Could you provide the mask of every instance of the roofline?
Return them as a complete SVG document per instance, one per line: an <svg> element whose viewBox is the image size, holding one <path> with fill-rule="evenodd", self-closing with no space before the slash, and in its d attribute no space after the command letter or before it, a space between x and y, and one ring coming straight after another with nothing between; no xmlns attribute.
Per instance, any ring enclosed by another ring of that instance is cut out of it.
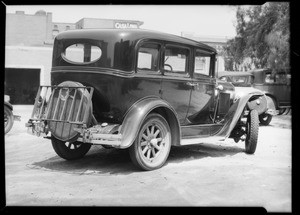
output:
<svg viewBox="0 0 300 215"><path fill-rule="evenodd" d="M92 33L104 31L115 31L121 33L128 33L133 32L140 33L140 35L135 39L139 40L145 38L146 38L148 32L149 34L149 39L154 39L167 40L180 43L187 43L187 45L194 46L200 46L200 47L216 54L217 53L216 49L204 43L187 38L180 36L168 33L153 30L137 28L133 29L117 29L108 28L104 29L74 29L67 31L65 31L61 33L56 36L57 39L63 38L71 33L75 33L79 34L81 33L88 32ZM145 35L142 34L145 33Z"/></svg>

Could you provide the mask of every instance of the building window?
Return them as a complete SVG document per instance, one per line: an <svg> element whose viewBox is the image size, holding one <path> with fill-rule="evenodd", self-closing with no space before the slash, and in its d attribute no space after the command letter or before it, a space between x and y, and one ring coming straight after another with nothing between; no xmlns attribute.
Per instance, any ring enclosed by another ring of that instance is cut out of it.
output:
<svg viewBox="0 0 300 215"><path fill-rule="evenodd" d="M68 24L66 27L66 30L70 30L70 26Z"/></svg>

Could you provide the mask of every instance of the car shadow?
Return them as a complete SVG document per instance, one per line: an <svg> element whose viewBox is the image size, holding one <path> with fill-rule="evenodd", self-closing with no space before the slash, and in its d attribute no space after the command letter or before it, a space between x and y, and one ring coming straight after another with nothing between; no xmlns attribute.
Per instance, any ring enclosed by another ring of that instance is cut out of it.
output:
<svg viewBox="0 0 300 215"><path fill-rule="evenodd" d="M57 156L52 157L48 159L27 165L29 168L46 170L49 171L61 172L73 174L86 175L127 175L141 171L132 163L127 149L120 150L118 149L105 149L100 146L93 146L89 152L81 159L71 161L65 160ZM215 157L230 156L239 153L244 152L244 149L238 147L228 146L223 146L212 144L202 144L200 145L183 146L177 147L172 147L166 164L173 163L187 162L191 160L196 160L208 157Z"/></svg>

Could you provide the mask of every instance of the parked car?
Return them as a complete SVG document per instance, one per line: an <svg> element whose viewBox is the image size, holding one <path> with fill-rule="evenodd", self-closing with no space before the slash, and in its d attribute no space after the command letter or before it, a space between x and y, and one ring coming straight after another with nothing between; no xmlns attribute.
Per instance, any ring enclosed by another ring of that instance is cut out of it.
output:
<svg viewBox="0 0 300 215"><path fill-rule="evenodd" d="M129 154L134 164L144 170L152 170L162 167L167 160L171 146L179 146L233 138L237 142L245 142L245 153L253 154L256 150L258 134L258 115L266 111L267 103L263 93L257 91L248 93L235 100L235 90L233 85L215 78L215 70L216 50L210 46L185 38L169 34L139 29L87 29L62 32L56 36L54 43L51 76L51 86L39 86L31 118L26 125L30 133L51 139L54 150L61 157L68 160L78 159L84 156L93 144L122 149L129 148Z"/></svg>
<svg viewBox="0 0 300 215"><path fill-rule="evenodd" d="M275 105L276 109L279 113L279 115L283 114L287 114L290 112L291 108L291 75L288 69L284 69L276 71L276 73L272 73L271 69L259 69L250 71L253 74L254 78L253 83L253 87L262 90L267 96L271 97Z"/></svg>
<svg viewBox="0 0 300 215"><path fill-rule="evenodd" d="M20 121L20 116L14 115L13 114L13 107L10 103L10 97L8 95L4 95L4 124L5 134L7 134L11 129L14 123L14 120Z"/></svg>
<svg viewBox="0 0 300 215"><path fill-rule="evenodd" d="M248 72L232 71L223 71L218 73L219 80L220 79L231 83L235 86L236 96L240 96L240 94L242 94L254 91L260 91L263 93L261 90L253 88L253 83L254 77L253 73ZM259 115L259 120L262 125L269 125L272 119L273 115L277 115L275 103L273 101L272 97L269 96L265 94L265 96L267 100L267 111Z"/></svg>

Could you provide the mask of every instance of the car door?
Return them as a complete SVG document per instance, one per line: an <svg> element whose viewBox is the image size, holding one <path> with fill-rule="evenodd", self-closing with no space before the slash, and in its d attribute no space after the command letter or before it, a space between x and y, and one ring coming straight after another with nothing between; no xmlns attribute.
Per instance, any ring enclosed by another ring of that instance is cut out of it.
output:
<svg viewBox="0 0 300 215"><path fill-rule="evenodd" d="M190 62L191 58L191 50L187 47L181 45L175 44L166 44L164 49L163 62L163 70L162 83L161 94L162 98L168 102L175 109L181 126L186 124L186 117L189 106L189 103L191 91L191 86L187 83L192 83L192 79L189 73Z"/></svg>
<svg viewBox="0 0 300 215"><path fill-rule="evenodd" d="M191 85L192 85L191 92L190 106L188 111L187 118L187 122L192 125L195 124L209 124L213 122L213 115L215 107L216 98L215 97L215 86L216 82L214 78L212 78L214 57L209 53L199 49L196 49L194 57L194 69Z"/></svg>

